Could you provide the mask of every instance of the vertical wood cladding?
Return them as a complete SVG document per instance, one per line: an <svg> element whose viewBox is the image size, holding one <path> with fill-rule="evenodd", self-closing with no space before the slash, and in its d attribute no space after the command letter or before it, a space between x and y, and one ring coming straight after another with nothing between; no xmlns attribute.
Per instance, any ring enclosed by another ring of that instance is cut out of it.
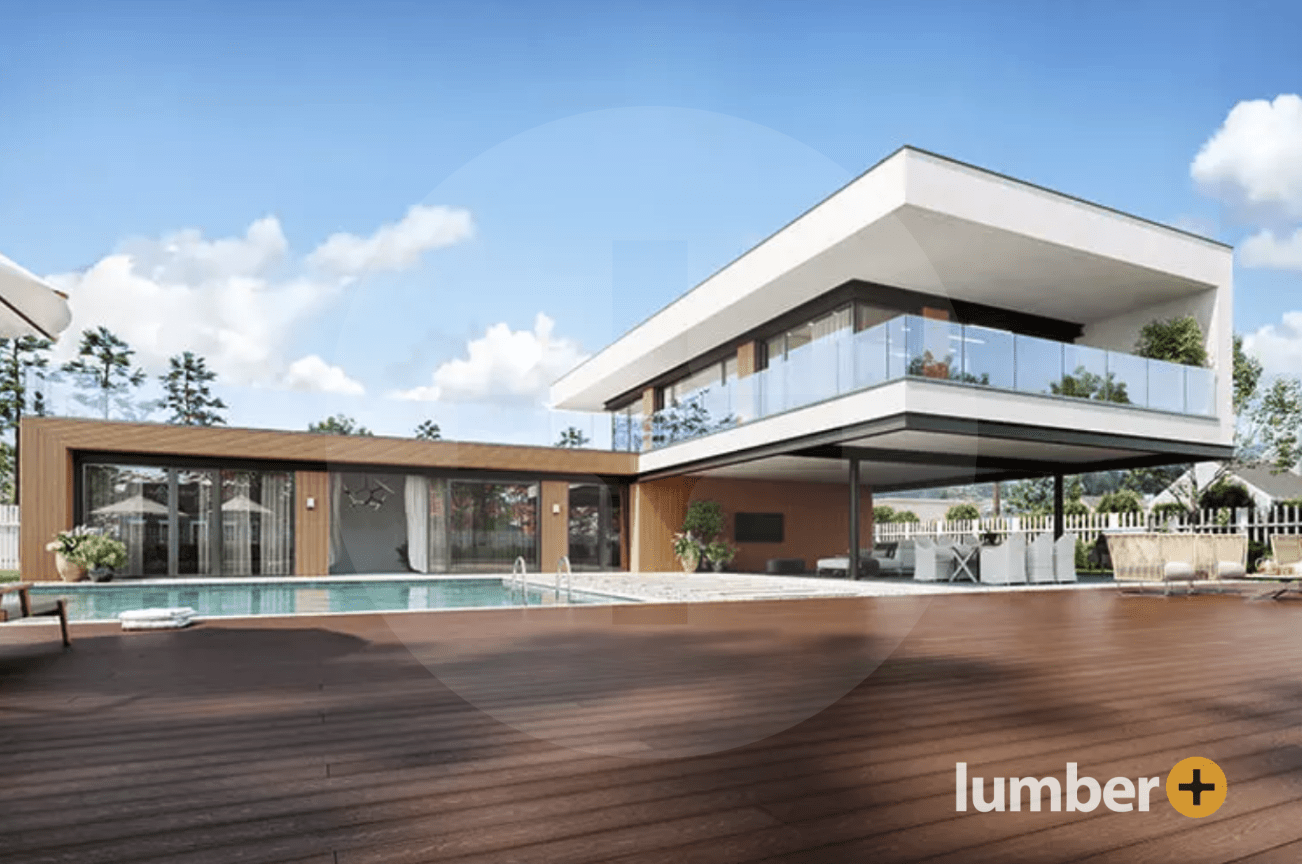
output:
<svg viewBox="0 0 1302 864"><path fill-rule="evenodd" d="M681 570L672 550L672 535L680 530L690 502L707 499L720 503L725 517L725 538L739 548L731 568L738 571L763 572L769 558L802 558L811 570L819 558L844 555L848 548L849 491L845 485L821 483L731 480L715 478L673 478L634 485L632 489L635 544L632 569L646 571ZM784 537L781 543L735 543L735 513L783 513ZM870 487L861 487L861 542L866 548L872 536L872 496Z"/></svg>
<svg viewBox="0 0 1302 864"><path fill-rule="evenodd" d="M294 575L311 576L329 575L329 520L331 511L329 497L329 476L327 472L311 471L298 471L295 475L295 552ZM314 507L310 511L307 507L308 499L313 499Z"/></svg>
<svg viewBox="0 0 1302 864"><path fill-rule="evenodd" d="M568 554L568 505L569 483L565 481L543 481L540 485L540 550L539 571L545 573L555 572L560 557ZM559 512L552 513L555 506Z"/></svg>
<svg viewBox="0 0 1302 864"><path fill-rule="evenodd" d="M596 450L451 442L429 442L400 438L320 435L279 431L111 422L73 418L25 418L21 425L21 494L20 555L23 579L57 580L53 555L43 548L56 532L74 527L74 457L77 452L121 453L124 463L140 456L277 461L345 466L382 466L402 469L496 470L525 476L586 475L631 476L636 472L637 455ZM329 511L327 474L315 470L296 473L295 534L295 574L312 576L328 573ZM548 552L562 548L567 534L562 530L549 541ZM305 509L308 496L317 499L314 511ZM554 566L561 551L549 563Z"/></svg>

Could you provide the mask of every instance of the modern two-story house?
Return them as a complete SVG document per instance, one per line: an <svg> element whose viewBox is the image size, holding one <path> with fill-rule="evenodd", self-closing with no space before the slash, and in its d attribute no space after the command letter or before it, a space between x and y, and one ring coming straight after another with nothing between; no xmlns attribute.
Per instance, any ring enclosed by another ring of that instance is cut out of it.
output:
<svg viewBox="0 0 1302 864"><path fill-rule="evenodd" d="M762 571L770 558L814 560L858 547L871 526L872 492L1224 458L1232 451L1232 252L1223 244L913 148L900 149L565 375L551 388L554 407L610 414L612 452L192 428L51 418L23 421L22 450L23 489L22 548L24 571L37 579L55 575L42 545L55 530L84 522L114 528L127 542L139 575L302 574L507 569L517 556L546 571L564 554L577 566L648 571L675 569L671 541L693 499L718 500L727 515L727 539L739 546L736 569ZM1205 369L1134 356L1139 329L1151 321L1188 315L1200 322L1210 360Z"/></svg>

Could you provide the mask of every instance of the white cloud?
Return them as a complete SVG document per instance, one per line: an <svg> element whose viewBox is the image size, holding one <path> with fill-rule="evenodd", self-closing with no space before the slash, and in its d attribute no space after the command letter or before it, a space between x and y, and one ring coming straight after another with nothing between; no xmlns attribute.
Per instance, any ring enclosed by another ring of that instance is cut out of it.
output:
<svg viewBox="0 0 1302 864"><path fill-rule="evenodd" d="M461 209L414 205L399 222L385 224L368 237L345 233L333 234L307 258L310 265L325 271L342 275L359 275L366 272L404 269L415 265L426 251L449 246L470 238L475 231L470 212Z"/></svg>
<svg viewBox="0 0 1302 864"><path fill-rule="evenodd" d="M1229 203L1258 211L1291 216L1302 216L1302 98L1295 94L1281 94L1272 101L1260 100L1243 101L1234 106L1221 127L1203 146L1192 163L1191 175L1204 191Z"/></svg>
<svg viewBox="0 0 1302 864"><path fill-rule="evenodd" d="M316 261L357 264L349 272L304 268L302 260L292 256L278 219L269 216L253 222L242 236L207 239L198 230L186 229L155 239L131 240L84 271L48 277L53 284L69 294L74 319L53 353L57 362L74 355L80 331L103 325L127 341L136 351L135 361L151 373L163 370L169 357L186 350L202 355L224 383L317 389L340 393L359 392L360 384L319 358L305 357L289 365L283 348L316 315L336 303L352 278L368 267L397 267L418 262L418 249L453 243L467 234L456 225L469 225L468 213L417 206L401 222L381 227L368 239L334 236L307 257Z"/></svg>
<svg viewBox="0 0 1302 864"><path fill-rule="evenodd" d="M1244 351L1260 359L1267 375L1294 374L1302 365L1302 311L1290 311L1283 314L1280 323L1265 326L1244 336Z"/></svg>
<svg viewBox="0 0 1302 864"><path fill-rule="evenodd" d="M482 338L471 340L467 345L467 356L443 363L434 371L432 384L390 394L393 398L424 401L462 401L467 402L496 400L541 402L551 383L586 358L576 341L553 336L554 322L543 313L538 313L533 330L512 331L505 322L490 326Z"/></svg>
<svg viewBox="0 0 1302 864"><path fill-rule="evenodd" d="M361 383L349 377L341 367L329 364L316 354L303 357L291 364L283 382L289 389L301 391L335 393L349 395L364 395L365 389Z"/></svg>
<svg viewBox="0 0 1302 864"><path fill-rule="evenodd" d="M1298 228L1291 235L1278 237L1271 230L1264 230L1250 237L1242 243L1239 249L1240 258L1245 265L1256 267L1302 270L1302 228Z"/></svg>

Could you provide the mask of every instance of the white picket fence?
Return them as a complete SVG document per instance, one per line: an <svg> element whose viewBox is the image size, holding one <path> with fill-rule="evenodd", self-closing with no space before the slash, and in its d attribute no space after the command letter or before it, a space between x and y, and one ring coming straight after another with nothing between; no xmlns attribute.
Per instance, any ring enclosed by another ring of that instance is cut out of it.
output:
<svg viewBox="0 0 1302 864"><path fill-rule="evenodd" d="M1156 531L1160 530L1210 532L1246 533L1250 540L1266 544L1274 533L1302 534L1302 507L1276 507L1271 509L1241 508L1201 511L1193 517L1164 517L1149 513L1097 513L1064 517L1064 529L1087 542L1094 542L1101 533L1109 531ZM977 520L946 521L942 520L913 523L887 523L874 526L875 542L893 542L914 537L981 535L992 533L1003 537L1011 533L1035 534L1053 530L1053 516L1020 517L1012 516Z"/></svg>
<svg viewBox="0 0 1302 864"><path fill-rule="evenodd" d="M0 570L19 570L19 506L10 504L2 504L0 508Z"/></svg>

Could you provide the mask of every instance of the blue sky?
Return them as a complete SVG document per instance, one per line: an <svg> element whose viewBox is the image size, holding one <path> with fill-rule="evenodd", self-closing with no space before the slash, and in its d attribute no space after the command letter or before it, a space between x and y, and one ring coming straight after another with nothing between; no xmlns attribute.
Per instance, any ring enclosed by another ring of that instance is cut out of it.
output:
<svg viewBox="0 0 1302 864"><path fill-rule="evenodd" d="M1302 175L1287 174L1302 153L1302 124L1283 97L1302 91L1301 14L1289 4L955 3L373 3L1 3L6 48L0 56L0 251L72 290L77 328L106 323L130 338L152 371L179 347L196 347L221 373L233 424L292 428L341 410L380 432L403 434L429 416L452 438L545 441L559 422L538 408L540 382L648 314L905 142L1158 220L1190 226L1235 245L1270 228L1273 245L1236 269L1236 324L1275 372L1301 360L1302 247L1285 242L1302 219ZM1222 130L1222 144L1197 178L1193 159Z"/></svg>

